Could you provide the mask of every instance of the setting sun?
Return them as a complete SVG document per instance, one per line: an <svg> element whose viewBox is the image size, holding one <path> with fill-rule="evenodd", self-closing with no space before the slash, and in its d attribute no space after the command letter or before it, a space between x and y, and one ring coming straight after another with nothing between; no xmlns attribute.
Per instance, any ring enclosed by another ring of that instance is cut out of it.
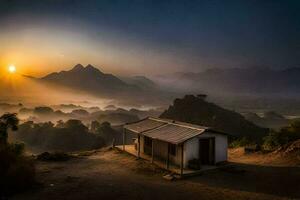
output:
<svg viewBox="0 0 300 200"><path fill-rule="evenodd" d="M16 71L16 67L14 65L10 65L8 68L9 73L15 73Z"/></svg>

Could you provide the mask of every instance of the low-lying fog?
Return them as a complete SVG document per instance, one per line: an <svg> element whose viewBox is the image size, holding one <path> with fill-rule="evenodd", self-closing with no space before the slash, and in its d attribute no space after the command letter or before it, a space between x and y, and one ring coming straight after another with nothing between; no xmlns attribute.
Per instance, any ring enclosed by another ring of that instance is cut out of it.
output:
<svg viewBox="0 0 300 200"><path fill-rule="evenodd" d="M96 97L96 95L92 95L82 91L72 89L65 87L54 85L46 84L38 80L33 78L20 75L14 75L13 77L11 76L0 77L0 103L18 104L22 103L23 107L32 108L39 106L49 106L53 105L68 104L72 104L81 106L86 107L98 107L102 109L109 105L113 105L124 108L128 109L133 108L138 108L142 110L145 110L159 107L156 105L146 104L141 104L137 102L132 101L132 99L127 99L122 97L118 98L114 98L102 97L100 90ZM0 108L0 112L18 112L18 107L8 106L4 109L3 104ZM58 108L64 112L70 112L73 110L66 107ZM54 106L54 110L56 107Z"/></svg>

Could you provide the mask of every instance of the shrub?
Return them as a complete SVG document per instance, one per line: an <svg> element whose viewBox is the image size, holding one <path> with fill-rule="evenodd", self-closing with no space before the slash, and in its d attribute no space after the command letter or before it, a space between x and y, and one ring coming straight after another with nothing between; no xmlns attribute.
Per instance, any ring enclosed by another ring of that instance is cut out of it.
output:
<svg viewBox="0 0 300 200"><path fill-rule="evenodd" d="M270 131L270 132L267 136L263 138L263 149L266 150L273 150L281 146L294 141L300 139L300 121L294 121L288 126L283 128L279 131Z"/></svg>
<svg viewBox="0 0 300 200"><path fill-rule="evenodd" d="M244 137L237 139L233 141L229 144L229 147L232 148L243 147L253 145L254 143L245 137Z"/></svg>
<svg viewBox="0 0 300 200"><path fill-rule="evenodd" d="M285 143L285 142L282 141L285 140L282 136L279 135L281 135L280 132L271 131L268 136L264 137L263 140L264 141L263 144L263 149L266 150L273 150L281 145Z"/></svg>

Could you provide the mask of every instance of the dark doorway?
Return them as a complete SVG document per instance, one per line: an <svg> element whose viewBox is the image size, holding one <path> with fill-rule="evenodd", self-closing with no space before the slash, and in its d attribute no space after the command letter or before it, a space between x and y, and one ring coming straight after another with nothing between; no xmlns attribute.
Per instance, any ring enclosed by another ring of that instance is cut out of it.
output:
<svg viewBox="0 0 300 200"><path fill-rule="evenodd" d="M199 157L201 164L206 165L210 165L214 164L215 158L215 139L213 138L204 138L199 140Z"/></svg>
<svg viewBox="0 0 300 200"><path fill-rule="evenodd" d="M148 137L145 136L144 139L144 153L150 155L152 154L152 139Z"/></svg>

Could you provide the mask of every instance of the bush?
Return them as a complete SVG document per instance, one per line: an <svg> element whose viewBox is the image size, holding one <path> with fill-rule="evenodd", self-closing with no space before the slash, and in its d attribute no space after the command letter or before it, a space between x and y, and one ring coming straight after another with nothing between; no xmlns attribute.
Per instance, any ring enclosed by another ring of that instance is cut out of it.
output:
<svg viewBox="0 0 300 200"><path fill-rule="evenodd" d="M269 135L263 138L263 149L265 150L269 150L267 151L273 150L278 147L284 143L286 142L282 142L282 136L280 136L280 132L275 132L273 131L269 133Z"/></svg>
<svg viewBox="0 0 300 200"><path fill-rule="evenodd" d="M266 150L273 150L279 147L289 143L297 140L300 139L300 121L294 121L288 126L283 128L279 131L270 131L269 135L263 138L263 149Z"/></svg>
<svg viewBox="0 0 300 200"><path fill-rule="evenodd" d="M4 146L0 146L0 158L1 162L0 169L0 194L9 195L26 189L30 187L34 184L35 180L35 169L33 161L23 155L24 145L20 144L9 144Z"/></svg>
<svg viewBox="0 0 300 200"><path fill-rule="evenodd" d="M245 137L241 138L240 138L233 141L229 144L229 147L232 148L243 147L247 146L254 145L254 143Z"/></svg>

